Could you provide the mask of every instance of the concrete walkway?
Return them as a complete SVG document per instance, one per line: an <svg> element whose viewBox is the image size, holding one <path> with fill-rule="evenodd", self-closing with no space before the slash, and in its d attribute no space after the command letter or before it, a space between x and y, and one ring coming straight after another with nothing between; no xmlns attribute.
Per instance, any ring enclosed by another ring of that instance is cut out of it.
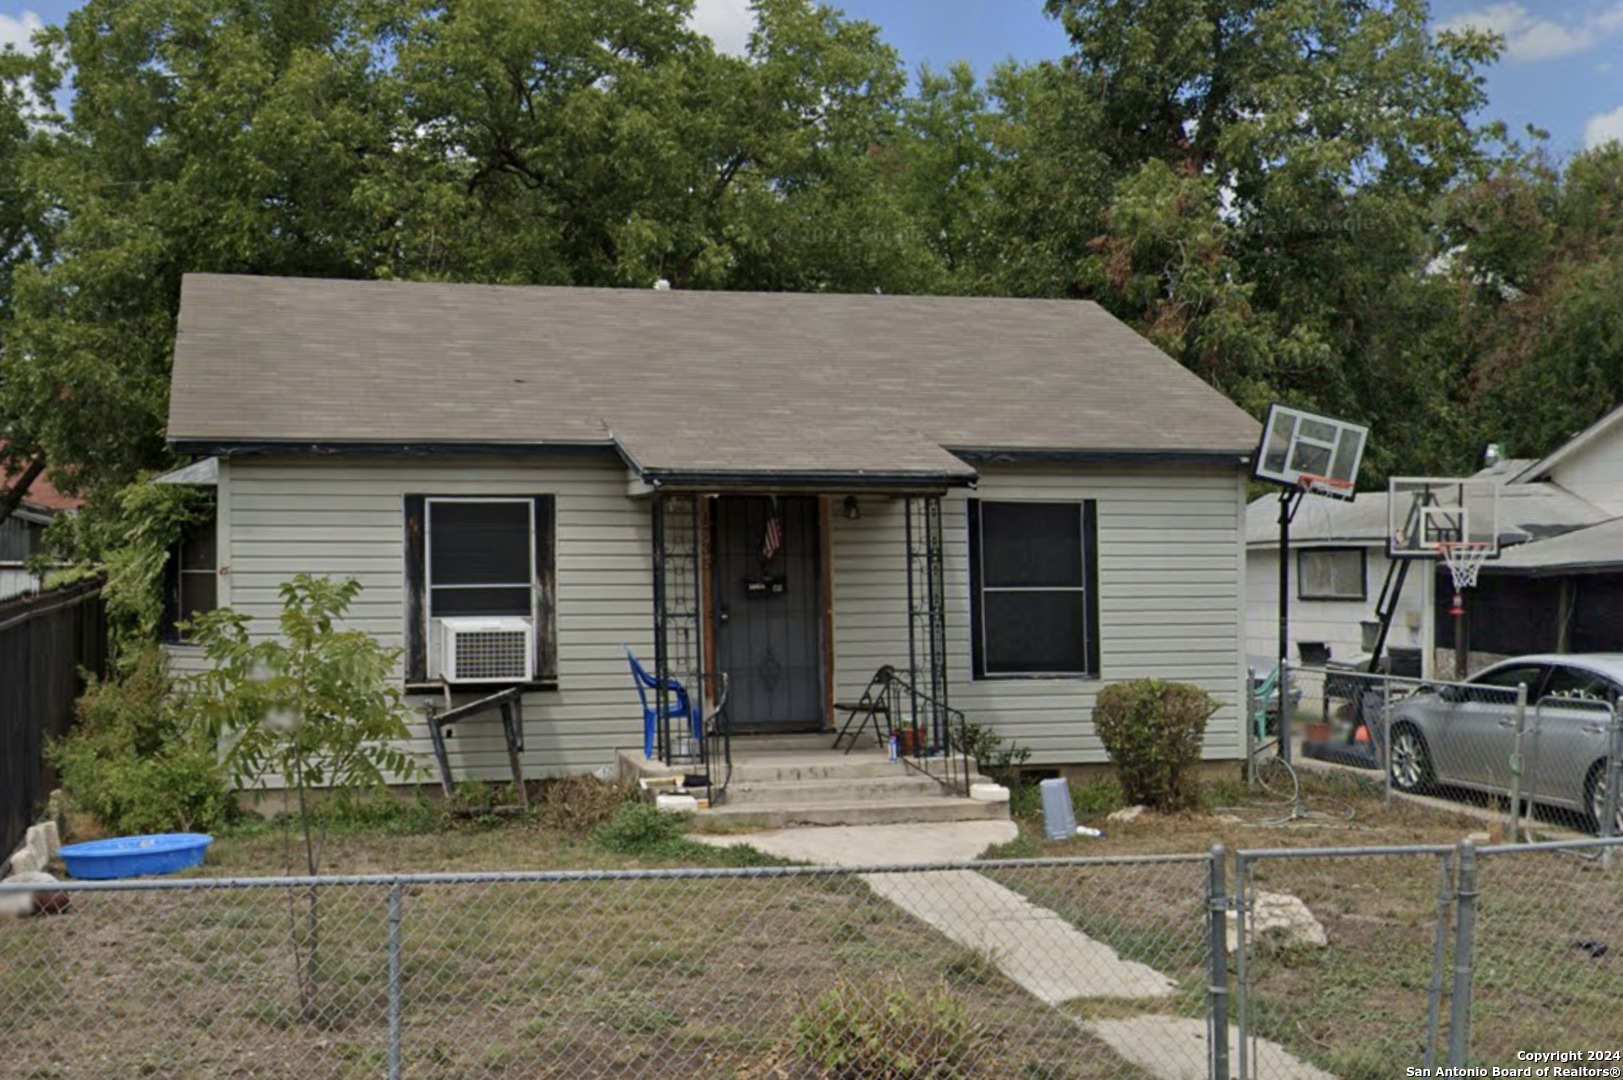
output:
<svg viewBox="0 0 1623 1080"><path fill-rule="evenodd" d="M1155 999L1173 994L1175 981L1146 965L1123 959L1109 946L1086 935L1068 921L970 868L860 875L873 891L955 941L985 954L1009 978L1043 1003L1054 1005L1078 999ZM974 860L990 846L1015 839L1019 828L1008 820L903 825L794 828L742 835L692 835L693 840L723 847L743 842L774 856L822 865L857 867L897 866ZM1058 1014L1160 1080L1203 1080L1207 1074L1207 1025L1203 1020L1159 1015L1093 1021L1063 1012ZM1330 1075L1297 1059L1279 1045L1258 1040L1252 1072L1272 1080L1335 1080ZM1229 1027L1231 1072L1238 1069L1239 1031Z"/></svg>

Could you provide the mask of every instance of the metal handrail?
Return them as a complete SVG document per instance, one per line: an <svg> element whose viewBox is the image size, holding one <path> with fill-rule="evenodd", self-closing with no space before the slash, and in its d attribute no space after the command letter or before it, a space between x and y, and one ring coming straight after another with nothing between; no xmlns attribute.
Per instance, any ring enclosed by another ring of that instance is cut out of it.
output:
<svg viewBox="0 0 1623 1080"><path fill-rule="evenodd" d="M726 673L709 673L701 678L715 681L715 706L703 715L703 739L701 745L702 763L709 785L709 797L712 806L719 805L725 798L732 771L730 724L727 712L730 690L730 676ZM700 710L705 709L701 699Z"/></svg>
<svg viewBox="0 0 1623 1080"><path fill-rule="evenodd" d="M892 719L906 715L917 724L921 705L927 707L927 714L931 717L929 746L915 749L915 755L899 755L899 759L910 768L936 779L943 787L968 797L970 781L968 725L965 714L916 687L898 671L889 680L887 692L894 696L890 706ZM939 775L918 762L940 760L946 764L945 772ZM900 706L904 690L912 704L912 709L905 713ZM938 759L931 754L932 749L941 751Z"/></svg>

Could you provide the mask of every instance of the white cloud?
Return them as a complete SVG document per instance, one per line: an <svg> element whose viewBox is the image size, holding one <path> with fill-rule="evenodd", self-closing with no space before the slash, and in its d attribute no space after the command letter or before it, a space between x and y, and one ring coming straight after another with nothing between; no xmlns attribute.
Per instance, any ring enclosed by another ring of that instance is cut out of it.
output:
<svg viewBox="0 0 1623 1080"><path fill-rule="evenodd" d="M0 48L10 44L23 52L28 53L33 51L31 39L33 34L44 28L44 23L41 17L31 10L25 10L18 16L0 14Z"/></svg>
<svg viewBox="0 0 1623 1080"><path fill-rule="evenodd" d="M1593 149L1613 141L1623 142L1623 105L1611 112L1595 115L1588 120L1585 129L1585 148Z"/></svg>
<svg viewBox="0 0 1623 1080"><path fill-rule="evenodd" d="M1500 34L1505 40L1505 58L1517 62L1537 62L1576 54L1595 48L1604 38L1623 30L1623 2L1587 16L1559 20L1534 16L1521 3L1507 2L1494 4L1476 11L1463 13L1441 23L1439 28L1445 30L1475 29Z"/></svg>
<svg viewBox="0 0 1623 1080"><path fill-rule="evenodd" d="M741 55L746 51L749 36L756 24L755 14L750 8L749 0L697 0L691 20L693 29L710 37L719 52Z"/></svg>

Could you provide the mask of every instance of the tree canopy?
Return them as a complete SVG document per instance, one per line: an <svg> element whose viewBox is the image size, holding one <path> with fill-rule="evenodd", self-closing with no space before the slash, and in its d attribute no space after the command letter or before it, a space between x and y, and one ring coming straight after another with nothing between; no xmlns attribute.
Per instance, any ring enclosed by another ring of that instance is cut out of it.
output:
<svg viewBox="0 0 1623 1080"><path fill-rule="evenodd" d="M61 482L116 508L111 492L168 461L162 438L180 278L187 271L641 287L664 277L678 288L1018 295L1096 300L1255 414L1279 399L1373 424L1367 482L1392 471L1463 472L1487 440L1539 454L1623 398L1623 318L1618 312L1623 151L1612 147L1557 165L1510 143L1499 127L1476 120L1485 104L1480 71L1502 44L1486 34L1434 32L1424 0L1046 0L1071 39L1069 55L1030 65L1007 64L981 83L966 66L909 73L878 28L807 0L755 0L758 25L743 56L720 53L690 26L692 0L89 0L27 54L0 55L0 435L13 466L44 454Z"/></svg>

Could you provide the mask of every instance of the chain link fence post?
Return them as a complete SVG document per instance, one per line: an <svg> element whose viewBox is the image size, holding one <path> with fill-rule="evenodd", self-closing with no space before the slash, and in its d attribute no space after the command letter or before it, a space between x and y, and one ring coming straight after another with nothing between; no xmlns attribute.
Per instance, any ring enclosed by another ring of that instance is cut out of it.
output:
<svg viewBox="0 0 1623 1080"><path fill-rule="evenodd" d="M1602 810L1604 820L1596 823L1598 835L1605 839L1615 839L1620 797L1620 785L1623 781L1623 701L1614 701L1608 741L1608 752L1606 768L1606 796ZM1612 866L1613 851L1612 846L1605 846L1602 852L1602 865L1608 869Z"/></svg>
<svg viewBox="0 0 1623 1080"><path fill-rule="evenodd" d="M1229 988L1226 938L1229 903L1225 878L1225 848L1220 843L1212 848L1207 892L1209 969L1208 990L1208 1015L1211 1080L1229 1080Z"/></svg>
<svg viewBox="0 0 1623 1080"><path fill-rule="evenodd" d="M388 957L389 975L388 998L388 1048L387 1055L389 1080L400 1080L402 1073L403 982L402 953L403 888L399 881L390 884L388 923Z"/></svg>
<svg viewBox="0 0 1623 1080"><path fill-rule="evenodd" d="M1478 863L1475 843L1468 839L1459 844L1458 882L1456 893L1458 907L1451 1000L1450 1036L1448 1066L1461 1068L1465 1065L1470 1043L1470 1019L1475 940L1476 908L1478 893Z"/></svg>
<svg viewBox="0 0 1623 1080"><path fill-rule="evenodd" d="M1236 869L1233 894L1231 902L1235 920L1236 956L1238 991L1236 1014L1239 1047L1237 1080L1247 1080L1251 1075L1251 1050L1254 1037L1251 1031L1252 1019L1250 1015L1254 976L1250 962L1249 924L1250 902L1250 880L1254 870L1244 851L1236 853Z"/></svg>
<svg viewBox="0 0 1623 1080"><path fill-rule="evenodd" d="M1518 843L1520 839L1520 826L1524 756L1522 752L1525 729L1528 690L1525 682L1517 685L1514 718L1514 737L1510 764L1511 781L1509 794L1508 843Z"/></svg>
<svg viewBox="0 0 1623 1080"><path fill-rule="evenodd" d="M1430 1075L1435 1065L1436 1049L1440 1042L1440 1012L1447 960L1447 944L1450 913L1454 902L1454 852L1448 852L1441 857L1438 892L1436 897L1437 919L1434 947L1432 979L1428 989L1428 1015L1427 1040L1424 1065Z"/></svg>
<svg viewBox="0 0 1623 1080"><path fill-rule="evenodd" d="M1256 727L1259 716L1266 718L1266 699L1259 691L1256 668L1248 665L1247 670L1247 706L1244 718L1245 735L1246 773L1245 779L1248 786L1254 785L1256 781Z"/></svg>

